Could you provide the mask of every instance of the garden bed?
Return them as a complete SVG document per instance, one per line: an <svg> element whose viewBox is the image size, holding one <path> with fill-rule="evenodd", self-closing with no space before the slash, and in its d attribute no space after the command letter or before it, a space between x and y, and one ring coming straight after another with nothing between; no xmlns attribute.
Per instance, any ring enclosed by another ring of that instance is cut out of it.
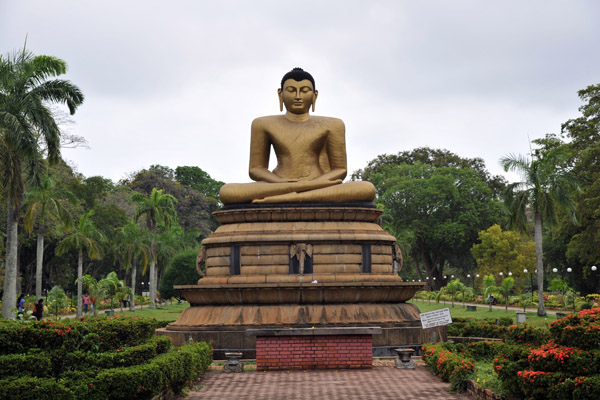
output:
<svg viewBox="0 0 600 400"><path fill-rule="evenodd" d="M111 318L101 317L66 320L58 322L45 321L32 323L9 321L0 322L0 398L21 399L150 399L157 395L168 392L179 393L191 382L199 377L210 365L212 354L210 346L205 343L192 343L175 349L168 338L154 336L157 321L149 319L116 317Z"/></svg>

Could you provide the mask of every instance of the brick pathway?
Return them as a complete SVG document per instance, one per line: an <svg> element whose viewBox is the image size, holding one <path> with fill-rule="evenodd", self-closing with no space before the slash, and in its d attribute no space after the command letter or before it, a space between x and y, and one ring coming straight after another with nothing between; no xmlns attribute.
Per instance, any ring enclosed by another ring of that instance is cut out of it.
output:
<svg viewBox="0 0 600 400"><path fill-rule="evenodd" d="M213 399L278 399L292 400L301 399L319 400L326 399L425 399L429 400L468 399L467 395L449 393L449 384L443 382L435 377L423 367L419 366L414 370L397 369L389 366L377 366L371 369L349 370L315 370L303 371L223 373L222 371L208 371L201 380L202 388L191 393L186 400Z"/></svg>

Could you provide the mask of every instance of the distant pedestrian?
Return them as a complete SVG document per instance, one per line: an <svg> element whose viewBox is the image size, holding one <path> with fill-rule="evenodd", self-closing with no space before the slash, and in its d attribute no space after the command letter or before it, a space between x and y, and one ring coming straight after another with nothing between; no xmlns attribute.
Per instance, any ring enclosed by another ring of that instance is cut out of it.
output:
<svg viewBox="0 0 600 400"><path fill-rule="evenodd" d="M25 303L24 295L22 294L21 294L18 299L17 302L17 319L21 320L24 313Z"/></svg>
<svg viewBox="0 0 600 400"><path fill-rule="evenodd" d="M33 314L39 322L43 317L43 299L39 299L37 304L35 306Z"/></svg>
<svg viewBox="0 0 600 400"><path fill-rule="evenodd" d="M89 305L89 300L90 300L88 295L86 294L83 298L83 309L85 314L87 314Z"/></svg>

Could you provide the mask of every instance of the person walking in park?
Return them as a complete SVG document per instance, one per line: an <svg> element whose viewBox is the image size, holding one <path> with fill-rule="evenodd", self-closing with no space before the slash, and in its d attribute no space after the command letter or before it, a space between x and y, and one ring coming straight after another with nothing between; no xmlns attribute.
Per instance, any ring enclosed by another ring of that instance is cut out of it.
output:
<svg viewBox="0 0 600 400"><path fill-rule="evenodd" d="M43 299L39 299L37 304L35 306L33 314L36 318L38 322L39 321L42 320L43 316Z"/></svg>
<svg viewBox="0 0 600 400"><path fill-rule="evenodd" d="M21 294L18 299L17 302L17 319L22 319L23 313L24 315L25 305L25 301L24 296L25 295Z"/></svg>
<svg viewBox="0 0 600 400"><path fill-rule="evenodd" d="M90 301L89 295L86 294L83 298L83 308L84 314L87 314L89 305L89 299Z"/></svg>

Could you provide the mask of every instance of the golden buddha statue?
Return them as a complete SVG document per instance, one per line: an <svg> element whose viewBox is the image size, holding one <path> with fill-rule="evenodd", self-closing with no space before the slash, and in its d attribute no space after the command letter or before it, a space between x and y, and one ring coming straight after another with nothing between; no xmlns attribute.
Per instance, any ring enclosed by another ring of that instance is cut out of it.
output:
<svg viewBox="0 0 600 400"><path fill-rule="evenodd" d="M312 76L300 68L295 68L283 76L278 93L281 111L286 108L285 114L257 118L252 122L249 171L250 178L257 182L238 184L226 184L221 188L220 197L223 204L259 203L322 202L338 202L373 201L375 194L375 188L371 183L361 181L342 183L347 174L347 164L345 142L345 126L341 119L309 115L310 107L314 111L318 93ZM268 169L271 146L277 156L277 166L272 172Z"/></svg>

